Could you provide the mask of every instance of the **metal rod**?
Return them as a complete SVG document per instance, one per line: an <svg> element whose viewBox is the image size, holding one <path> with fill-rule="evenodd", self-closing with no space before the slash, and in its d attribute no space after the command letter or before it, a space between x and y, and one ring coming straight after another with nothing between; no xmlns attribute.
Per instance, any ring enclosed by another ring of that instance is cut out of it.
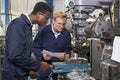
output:
<svg viewBox="0 0 120 80"><path fill-rule="evenodd" d="M5 0L5 1L4 4L5 2L4 8L5 6L5 25L8 25L9 23L9 0Z"/></svg>

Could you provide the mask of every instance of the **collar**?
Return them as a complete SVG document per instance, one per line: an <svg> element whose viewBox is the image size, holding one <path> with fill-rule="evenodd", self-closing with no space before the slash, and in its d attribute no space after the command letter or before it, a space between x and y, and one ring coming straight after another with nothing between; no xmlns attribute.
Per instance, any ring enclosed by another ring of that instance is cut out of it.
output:
<svg viewBox="0 0 120 80"><path fill-rule="evenodd" d="M28 19L31 25L33 25L30 19L30 18L27 13L24 13L24 14Z"/></svg>
<svg viewBox="0 0 120 80"><path fill-rule="evenodd" d="M52 32L57 35L60 35L61 33L60 31L59 33L55 32L54 28L53 30L53 25L51 25L52 29Z"/></svg>

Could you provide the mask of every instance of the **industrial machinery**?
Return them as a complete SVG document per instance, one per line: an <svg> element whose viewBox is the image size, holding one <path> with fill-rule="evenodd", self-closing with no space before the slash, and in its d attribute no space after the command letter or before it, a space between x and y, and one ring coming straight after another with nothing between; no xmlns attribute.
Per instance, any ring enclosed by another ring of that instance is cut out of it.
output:
<svg viewBox="0 0 120 80"><path fill-rule="evenodd" d="M72 24L73 31L73 35L72 39L74 44L73 45L75 46L82 45L87 42L87 39L90 38L97 38L101 39L104 43L105 44L103 52L101 56L101 60L99 64L98 64L100 68L101 72L101 76L102 75L100 80L117 80L117 78L115 78L115 73L116 75L119 71L119 67L118 64L110 59L112 52L112 45L114 37L113 25L111 21L111 14L110 10L113 3L113 0L91 0L93 1L87 0L65 0L66 7L69 9L65 12L70 12L70 17ZM79 79L75 77L71 78L70 76L69 79L70 80L92 80L90 79L86 79L80 78L80 75L78 75L81 70L85 68L84 67L86 68L86 66L84 66L81 65L84 65L84 63L78 63L79 72L78 70L76 74L76 72L70 71L76 69L76 66L73 66L73 67L69 64L67 63L61 64L60 63L58 67L57 65L59 64L53 64L54 68L53 72L57 72L59 73L65 71L67 71L63 73L69 72L69 74L67 75L75 74L79 76ZM104 13L99 15L99 16L93 24L89 24L86 20L91 17L90 14L96 9L102 9ZM106 14L109 15L110 20L105 20L105 18L104 18ZM68 68L64 68L64 66L66 67ZM79 66L81 66L83 67L82 68L80 67ZM68 70L69 68L71 69L69 70Z"/></svg>
<svg viewBox="0 0 120 80"><path fill-rule="evenodd" d="M93 1L85 0L66 0L66 6L70 12L72 18L71 19L73 26L73 36L75 43L81 43L81 44L85 42L86 40L86 38L91 37L93 37L92 32L93 34L92 30L92 27L95 25L90 25L86 20L91 17L90 14L91 13L96 9L109 10L112 4L112 0L91 0ZM100 17L103 17L101 14Z"/></svg>
<svg viewBox="0 0 120 80"><path fill-rule="evenodd" d="M57 80L95 80L95 78L90 76L88 73L89 73L91 69L90 68L88 64L88 60L84 58L77 57L77 54L76 53L73 53L71 54L75 56L73 56L69 59L67 59L63 62L54 62L52 65L52 73L58 73L58 77Z"/></svg>
<svg viewBox="0 0 120 80"><path fill-rule="evenodd" d="M120 10L119 6L120 4L120 0L115 0L114 3L113 14L114 12L114 26L116 27L120 27L120 17L119 12L120 14L119 8Z"/></svg>
<svg viewBox="0 0 120 80"><path fill-rule="evenodd" d="M79 71L80 70L89 71L88 60L84 58L79 58L77 59L70 59L66 60L63 62L56 62L51 65L53 65L52 69L53 67L53 73L63 73L72 72L74 70L78 70Z"/></svg>

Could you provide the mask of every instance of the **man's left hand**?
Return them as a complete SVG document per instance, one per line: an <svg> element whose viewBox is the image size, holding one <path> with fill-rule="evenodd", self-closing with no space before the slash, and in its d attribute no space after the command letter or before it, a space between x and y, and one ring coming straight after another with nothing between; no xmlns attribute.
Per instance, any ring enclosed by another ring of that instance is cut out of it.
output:
<svg viewBox="0 0 120 80"><path fill-rule="evenodd" d="M63 61L65 58L64 54L61 55L57 57L60 61Z"/></svg>

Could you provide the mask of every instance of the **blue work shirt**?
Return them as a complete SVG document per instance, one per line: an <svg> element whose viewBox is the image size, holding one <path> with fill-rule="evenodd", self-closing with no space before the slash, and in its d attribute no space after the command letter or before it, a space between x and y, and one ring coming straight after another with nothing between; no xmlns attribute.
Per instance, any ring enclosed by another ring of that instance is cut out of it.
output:
<svg viewBox="0 0 120 80"><path fill-rule="evenodd" d="M47 61L43 59L41 51L43 50L47 50L53 52L63 52L65 53L70 54L71 50L71 38L70 34L67 29L64 28L60 35L56 38L54 35L54 32L53 34L51 23L50 25L46 25L46 26L40 28L37 35L36 36L33 44L32 51L35 55L38 60L40 61L44 61L48 63L48 64L52 64L52 62L60 62L60 60L58 58L54 57L52 57L52 59ZM49 72L45 72L47 73L43 75L45 75L50 73L50 71ZM46 79L37 79L40 80L48 80ZM39 73L41 72L39 71L38 71ZM44 74L39 74L42 75Z"/></svg>
<svg viewBox="0 0 120 80"><path fill-rule="evenodd" d="M29 71L34 70L32 71L36 71L38 70L40 65L39 64L41 63L36 60L33 60L31 57L31 51L32 35L32 27L30 22L26 16L27 15L21 14L22 15L18 18L17 18L12 21L11 22L8 27L6 34L6 40L5 55L2 62L2 67L4 70L2 72L2 80L27 80Z"/></svg>

